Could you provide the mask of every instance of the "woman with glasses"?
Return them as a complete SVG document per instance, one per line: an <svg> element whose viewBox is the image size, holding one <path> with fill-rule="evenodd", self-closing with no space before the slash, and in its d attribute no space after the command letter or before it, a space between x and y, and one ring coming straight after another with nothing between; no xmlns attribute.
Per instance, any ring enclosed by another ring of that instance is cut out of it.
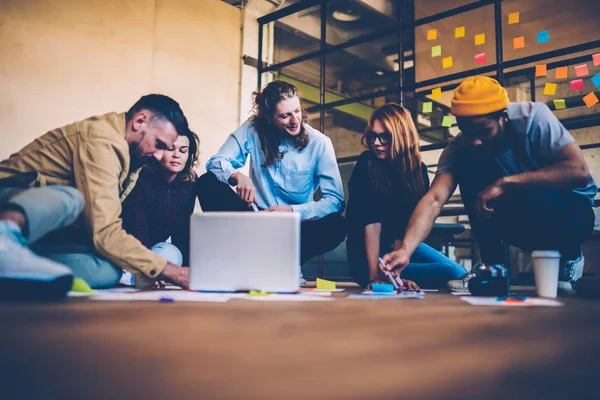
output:
<svg viewBox="0 0 600 400"><path fill-rule="evenodd" d="M418 134L411 115L405 107L389 102L373 112L370 117L362 142L368 150L362 153L353 170L349 183L349 196L346 217L348 224L347 252L351 273L356 282L366 288L372 283L388 280L381 275L378 266L378 257L400 247L404 233L410 217L416 205L429 187L429 180L427 170L421 159ZM408 289L431 288L443 288L448 280L460 278L467 272L464 268L427 245L422 243L412 256L411 262L402 274L403 282Z"/></svg>

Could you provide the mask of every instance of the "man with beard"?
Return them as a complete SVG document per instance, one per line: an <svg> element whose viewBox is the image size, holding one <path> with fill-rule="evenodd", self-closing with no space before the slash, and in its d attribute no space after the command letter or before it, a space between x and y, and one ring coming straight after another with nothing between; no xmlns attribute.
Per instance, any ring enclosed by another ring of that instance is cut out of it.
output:
<svg viewBox="0 0 600 400"><path fill-rule="evenodd" d="M171 149L179 134L184 134L189 130L187 120L177 102L166 96L153 94L142 97L127 113L110 113L93 117L49 131L0 164L0 288L19 288L23 291L37 289L59 293L70 284L73 275L82 278L94 288L110 287L120 280L122 269L130 270L140 281L153 282L160 278L183 287L188 287L188 270L168 263L123 230L121 224L121 203L134 187L141 167L150 157L161 159L165 150Z"/></svg>
<svg viewBox="0 0 600 400"><path fill-rule="evenodd" d="M417 205L406 231L404 241L399 249L384 256L385 268L397 275L408 264L411 254L429 233L442 208L458 185L484 264L504 264L503 242L527 250L559 250L562 256L558 288L565 291L572 290L572 283L582 275L584 262L580 244L592 233L595 218L592 208L597 191L597 186L574 139L544 103L522 102L510 103L505 89L494 79L482 76L466 78L455 90L450 109L461 131L446 147L439 160L436 176L428 192ZM449 290L467 290L469 279L475 275L470 273L459 280L448 282Z"/></svg>

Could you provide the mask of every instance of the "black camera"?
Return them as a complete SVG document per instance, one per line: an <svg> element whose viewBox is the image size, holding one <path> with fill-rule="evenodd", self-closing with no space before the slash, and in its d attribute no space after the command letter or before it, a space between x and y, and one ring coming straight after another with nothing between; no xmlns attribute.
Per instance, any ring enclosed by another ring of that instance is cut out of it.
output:
<svg viewBox="0 0 600 400"><path fill-rule="evenodd" d="M477 264L473 270L476 276L470 279L468 285L470 293L475 296L508 296L510 293L510 287L508 274L508 270L501 264L488 265L482 264Z"/></svg>

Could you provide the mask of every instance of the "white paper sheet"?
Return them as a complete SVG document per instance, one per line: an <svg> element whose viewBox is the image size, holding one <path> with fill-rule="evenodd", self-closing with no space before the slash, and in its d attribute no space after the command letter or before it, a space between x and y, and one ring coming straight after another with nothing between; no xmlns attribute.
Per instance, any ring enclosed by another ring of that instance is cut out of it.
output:
<svg viewBox="0 0 600 400"><path fill-rule="evenodd" d="M518 300L508 301L500 300L496 297L480 297L472 296L468 297L461 297L462 300L470 304L480 306L498 306L517 307L540 306L561 306L564 304L555 300L540 298L536 298L532 297L522 298L524 300Z"/></svg>
<svg viewBox="0 0 600 400"><path fill-rule="evenodd" d="M272 302L292 302L327 301L334 301L334 297L316 295L296 294L269 294L262 296L254 296L246 295L240 298L247 300L259 301Z"/></svg>
<svg viewBox="0 0 600 400"><path fill-rule="evenodd" d="M346 297L352 299L407 299L420 299L424 298L424 292L405 291L398 293L381 293L379 292L375 293L371 291L364 291L363 293L357 294L351 294Z"/></svg>
<svg viewBox="0 0 600 400"><path fill-rule="evenodd" d="M227 302L231 296L224 294L202 293L180 290L182 291L171 290L167 291L161 290L154 290L150 291L141 291L133 293L104 291L89 297L90 300L103 301L150 301L173 302L218 302L220 303Z"/></svg>

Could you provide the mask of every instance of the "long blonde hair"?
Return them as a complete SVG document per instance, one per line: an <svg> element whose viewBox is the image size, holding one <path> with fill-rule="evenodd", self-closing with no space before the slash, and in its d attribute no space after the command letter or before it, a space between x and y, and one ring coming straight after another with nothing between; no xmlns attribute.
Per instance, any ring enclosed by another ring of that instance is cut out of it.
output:
<svg viewBox="0 0 600 400"><path fill-rule="evenodd" d="M376 190L389 194L394 186L399 186L420 197L425 193L425 186L421 169L422 161L420 151L419 136L411 114L404 106L394 103L387 103L374 111L369 118L368 125L362 139L363 146L373 151L372 145L367 138L367 134L372 131L375 121L379 121L391 136L391 141L389 145L389 164L380 162L373 162L369 167L371 178L374 182Z"/></svg>

